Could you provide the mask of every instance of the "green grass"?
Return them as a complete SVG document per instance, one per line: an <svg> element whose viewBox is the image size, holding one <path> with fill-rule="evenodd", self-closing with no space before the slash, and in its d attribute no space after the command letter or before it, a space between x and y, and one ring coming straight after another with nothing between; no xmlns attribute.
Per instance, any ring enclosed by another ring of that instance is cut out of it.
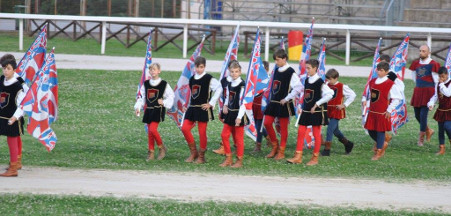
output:
<svg viewBox="0 0 451 216"><path fill-rule="evenodd" d="M369 209L357 209L353 207L342 208L322 207L312 205L291 205L293 206L279 205L259 204L230 202L229 203L209 201L205 202L179 202L175 200L133 199L122 199L110 197L97 198L80 196L56 196L52 195L8 194L3 194L0 197L0 207L3 215L357 215L361 216L366 215L437 215L446 215L436 210L410 210L396 211Z"/></svg>
<svg viewBox="0 0 451 216"><path fill-rule="evenodd" d="M47 48L56 47L56 53L73 54L81 54L100 55L101 44L91 38L86 38L75 41L71 39L63 37L56 37L48 41ZM115 39L107 40L105 54L113 56L127 56L144 57L146 48L146 42L141 41L129 48L125 48L120 42ZM16 33L2 33L0 36L0 41L2 41L1 51L10 51L19 52L18 47L18 37ZM153 56L160 58L182 58L182 52L172 44L170 44L157 51L153 51ZM216 52L214 56L205 50L201 54L209 60L223 60L229 44L227 41L217 41L216 46ZM351 62L351 65L360 66L370 66L372 63L372 57L370 57L358 62ZM344 61L339 60L331 56L327 57L327 64L334 65L344 65ZM35 38L33 37L24 36L24 51L26 51ZM244 40L242 40L240 45L239 54L239 59L244 59L246 58L243 53L244 45ZM365 52L352 51L351 55L351 59L354 59L365 54ZM344 58L345 55L343 51L338 51L334 50L333 52ZM182 47L182 41L177 39L176 43ZM195 42L190 39L188 46L189 47ZM163 44L164 42L161 38L158 42L159 45ZM252 44L249 44L249 52L251 52ZM188 51L188 58L193 51L193 50ZM272 51L270 51L270 60L272 57ZM293 64L297 64L297 61L292 61ZM209 43L204 46L209 48ZM317 56L312 56L313 58L317 58ZM262 48L262 52L264 52L264 48Z"/></svg>
<svg viewBox="0 0 451 216"><path fill-rule="evenodd" d="M209 150L206 155L208 163L201 165L184 163L185 158L190 154L182 134L169 117L161 124L159 129L163 139L169 150L166 158L162 161L145 162L147 151L147 137L144 131L141 117L134 116L133 106L135 101L136 88L141 72L137 71L98 71L76 70L59 70L59 120L52 125L58 137L58 141L54 150L50 153L35 139L28 134L24 136L23 166L49 166L75 168L88 168L199 172L247 175L306 176L391 179L399 180L408 179L451 180L451 153L438 157L434 155L438 147L438 140L436 136L423 147L416 146L419 124L414 120L413 111L409 105L410 122L401 129L398 136L395 136L385 156L379 161L371 161L373 142L360 125L360 97L350 106L347 112L348 117L340 122L340 128L347 137L355 143L355 148L352 154L348 156L344 155L344 147L334 138L330 157L320 157L318 166L306 167L305 162L310 159L311 150L304 151L304 164L294 165L263 158L270 150L264 147L264 152L256 155L250 154L254 146L254 141L245 137L245 148L244 169L218 168L224 157L213 154L211 150L218 147L222 126L218 119L209 123L207 134L209 138L208 146ZM366 78L348 78L344 77L339 80L348 85L360 96ZM291 157L294 152L297 134L293 118L289 128L289 135L286 156ZM180 72L163 72L162 77L174 87ZM8 146L3 143L0 147L0 164L8 164ZM406 98L410 99L414 85L410 80L406 83ZM434 129L438 128L430 113L429 125ZM197 141L197 128L193 132ZM6 143L5 138L1 138L1 142Z"/></svg>

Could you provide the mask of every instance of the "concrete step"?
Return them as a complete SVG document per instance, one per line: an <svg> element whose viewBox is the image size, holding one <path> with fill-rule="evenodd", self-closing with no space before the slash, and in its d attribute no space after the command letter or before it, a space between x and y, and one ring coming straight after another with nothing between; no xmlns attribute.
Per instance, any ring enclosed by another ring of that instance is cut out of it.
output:
<svg viewBox="0 0 451 216"><path fill-rule="evenodd" d="M451 1L447 0L410 0L410 4L409 4L411 9L451 9Z"/></svg>
<svg viewBox="0 0 451 216"><path fill-rule="evenodd" d="M432 22L445 23L449 23L451 19L451 9L406 9L405 8L404 13L403 21L414 22L429 22L434 23Z"/></svg>

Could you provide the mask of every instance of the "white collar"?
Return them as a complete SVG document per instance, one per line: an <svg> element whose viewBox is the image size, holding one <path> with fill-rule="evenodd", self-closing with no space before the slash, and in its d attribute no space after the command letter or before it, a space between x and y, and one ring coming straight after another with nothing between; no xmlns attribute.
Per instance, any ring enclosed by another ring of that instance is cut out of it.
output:
<svg viewBox="0 0 451 216"><path fill-rule="evenodd" d="M154 86L158 85L161 81L162 80L159 76L159 78L155 80L151 78L149 81L152 86Z"/></svg>
<svg viewBox="0 0 451 216"><path fill-rule="evenodd" d="M428 64L433 60L429 57L427 58L424 60L422 60L421 57L419 63L422 64Z"/></svg>
<svg viewBox="0 0 451 216"><path fill-rule="evenodd" d="M389 77L385 76L381 78L379 77L378 76L375 82L377 84L379 84L386 81L388 78Z"/></svg>
<svg viewBox="0 0 451 216"><path fill-rule="evenodd" d="M206 73L206 71L203 72L203 73L199 75L198 73L195 73L194 78L197 80L203 77Z"/></svg>
<svg viewBox="0 0 451 216"><path fill-rule="evenodd" d="M290 66L287 62L286 64L278 69L279 72L283 72L287 70Z"/></svg>
<svg viewBox="0 0 451 216"><path fill-rule="evenodd" d="M230 75L226 77L226 79L228 82L232 82L233 81L231 76Z"/></svg>
<svg viewBox="0 0 451 216"><path fill-rule="evenodd" d="M238 79L232 80L231 81L231 85L234 87L240 84L242 81L241 77L236 78Z"/></svg>
<svg viewBox="0 0 451 216"><path fill-rule="evenodd" d="M332 85L336 85L340 82L338 81L334 84Z"/></svg>
<svg viewBox="0 0 451 216"><path fill-rule="evenodd" d="M311 84L315 82L320 78L318 74L319 73L316 73L312 76L308 76L309 80L310 85Z"/></svg>
<svg viewBox="0 0 451 216"><path fill-rule="evenodd" d="M16 77L14 75L11 79L8 80L7 81L5 76L4 83L5 86L9 86L13 84L18 81Z"/></svg>

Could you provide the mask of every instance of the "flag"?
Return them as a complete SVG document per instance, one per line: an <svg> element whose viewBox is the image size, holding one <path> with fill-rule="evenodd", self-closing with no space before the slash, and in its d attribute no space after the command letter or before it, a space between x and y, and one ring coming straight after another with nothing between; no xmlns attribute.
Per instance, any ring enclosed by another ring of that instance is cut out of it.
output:
<svg viewBox="0 0 451 216"><path fill-rule="evenodd" d="M261 30L257 29L256 37L254 43L252 54L249 64L249 66L246 78L245 85L244 93L240 99L240 104L244 104L246 108L246 113L249 119L250 123L249 125L245 126L245 133L255 141L257 133L256 134L255 122L253 117L252 108L253 101L257 86L258 76L260 72L260 68L263 66L262 64L260 52L261 46L261 40L260 31Z"/></svg>
<svg viewBox="0 0 451 216"><path fill-rule="evenodd" d="M396 51L392 58L390 62L390 71L393 71L397 75L399 80L395 80L395 82L403 82L405 69L406 64L407 60L408 49L410 37L408 33L405 38ZM398 129L408 122L406 102L404 91L402 91L402 97L403 97L401 101L396 108L391 112L392 133L397 134Z"/></svg>
<svg viewBox="0 0 451 216"><path fill-rule="evenodd" d="M43 29L22 58L17 66L16 72L25 82L29 87L35 78L36 74L41 68L44 63L46 53L47 35L47 25L44 25Z"/></svg>
<svg viewBox="0 0 451 216"><path fill-rule="evenodd" d="M299 71L300 71L299 75L301 78L303 85L306 78L306 74L305 63L310 59L311 51L311 47L313 35L313 32L314 18L312 18L312 23L309 30L308 34L304 43L302 52L301 57L299 63Z"/></svg>
<svg viewBox="0 0 451 216"><path fill-rule="evenodd" d="M240 39L239 38L239 28L240 26L238 25L235 30L235 32L230 43L225 56L221 71L220 79L218 80L222 81L221 80L229 75L228 66L229 62L232 60L237 60L238 51ZM224 99L224 94L221 94L220 98L219 99L219 113L222 113L222 110L225 98Z"/></svg>
<svg viewBox="0 0 451 216"><path fill-rule="evenodd" d="M326 43L326 38L323 38L323 40L318 57L319 64L317 73L319 75L324 82L325 79L326 70L325 72L326 55L326 48L325 41Z"/></svg>
<svg viewBox="0 0 451 216"><path fill-rule="evenodd" d="M311 51L311 47L313 36L313 32L314 18L312 18L312 23L309 30L307 37L306 35L306 39L304 42L303 49L301 55L301 57L299 63L299 75L302 85L303 89L304 88L306 78L307 78L305 63L310 59ZM296 116L298 115L297 113L297 109L301 109L301 108L303 101L303 90L302 90L299 96L296 96L295 100Z"/></svg>
<svg viewBox="0 0 451 216"><path fill-rule="evenodd" d="M152 61L152 57L151 38L151 32L150 30L149 34L147 46L145 59L141 77L140 81L138 85L137 96L136 94L136 99L142 98L143 96L140 91L141 88L145 81L146 81L150 79L150 75L149 66L151 65Z"/></svg>
<svg viewBox="0 0 451 216"><path fill-rule="evenodd" d="M451 43L447 54L447 55L444 66L447 68L449 77L450 77L451 71Z"/></svg>
<svg viewBox="0 0 451 216"><path fill-rule="evenodd" d="M382 38L380 38L374 53L372 68L368 77L362 96L366 98L366 103L369 103L370 98L370 94L369 83L372 79L377 78L377 65L380 61L380 47L382 40ZM367 106L363 106L365 107L362 107L362 127L364 127L366 122L366 120L369 110Z"/></svg>
<svg viewBox="0 0 451 216"><path fill-rule="evenodd" d="M261 57L258 57L259 65L259 69L257 73L257 82L255 92L255 94L259 94L266 90L268 87L268 83L269 85L270 78L267 71L266 70L261 59Z"/></svg>
<svg viewBox="0 0 451 216"><path fill-rule="evenodd" d="M174 100L174 104L167 112L168 116L175 121L176 125L181 128L183 121L183 117L186 109L187 109L190 102L190 93L191 95L189 84L189 79L194 75L195 71L195 67L194 62L196 58L200 56L204 44L205 36L204 36L201 42L196 49L188 61L174 89L174 93L175 97Z"/></svg>
<svg viewBox="0 0 451 216"><path fill-rule="evenodd" d="M272 89L274 76L275 71L279 70L278 69L277 65L275 65L273 71L272 69L271 76L269 78L269 84L267 88L263 91L262 102L261 108L262 112L264 112L266 108L269 103L270 102Z"/></svg>
<svg viewBox="0 0 451 216"><path fill-rule="evenodd" d="M282 35L279 48L285 50L285 42L283 37Z"/></svg>
<svg viewBox="0 0 451 216"><path fill-rule="evenodd" d="M398 77L401 81L404 79L405 68L407 60L407 55L410 37L408 33L405 38L396 51L392 58L390 62L390 71L393 71Z"/></svg>
<svg viewBox="0 0 451 216"><path fill-rule="evenodd" d="M54 54L54 48L47 57L45 63L41 69L37 72L37 76L20 105L20 106L28 116L28 123L27 130L29 134L36 138L50 151L54 148L57 140L56 134L54 132L50 127L53 122L55 122L58 117L58 80Z"/></svg>

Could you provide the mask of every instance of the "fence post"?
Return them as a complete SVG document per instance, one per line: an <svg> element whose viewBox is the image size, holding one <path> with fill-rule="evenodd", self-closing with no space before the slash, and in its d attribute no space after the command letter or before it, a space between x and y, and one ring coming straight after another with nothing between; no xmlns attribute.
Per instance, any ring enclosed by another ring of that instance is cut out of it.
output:
<svg viewBox="0 0 451 216"><path fill-rule="evenodd" d="M269 27L266 27L265 30L266 31L265 34L265 61L268 61L269 57L269 52L270 40L269 42L270 38L269 40L270 36L270 32Z"/></svg>
<svg viewBox="0 0 451 216"><path fill-rule="evenodd" d="M101 44L101 53L102 55L105 54L106 40L106 22L104 22L106 21L102 22L102 29Z"/></svg>
<svg viewBox="0 0 451 216"><path fill-rule="evenodd" d="M427 40L427 45L428 45L430 50L428 51L432 52L432 38L431 33L428 33Z"/></svg>
<svg viewBox="0 0 451 216"><path fill-rule="evenodd" d="M24 28L23 30L24 26L23 24L24 20L23 19L19 19L19 50L21 50L22 52L23 48L23 32Z"/></svg>
<svg viewBox="0 0 451 216"><path fill-rule="evenodd" d="M350 51L351 41L350 32L348 29L346 32L346 49L345 64L348 65L350 64Z"/></svg>
<svg viewBox="0 0 451 216"><path fill-rule="evenodd" d="M188 39L188 24L186 24L184 25L183 40L183 58L186 58L187 57L187 53Z"/></svg>

